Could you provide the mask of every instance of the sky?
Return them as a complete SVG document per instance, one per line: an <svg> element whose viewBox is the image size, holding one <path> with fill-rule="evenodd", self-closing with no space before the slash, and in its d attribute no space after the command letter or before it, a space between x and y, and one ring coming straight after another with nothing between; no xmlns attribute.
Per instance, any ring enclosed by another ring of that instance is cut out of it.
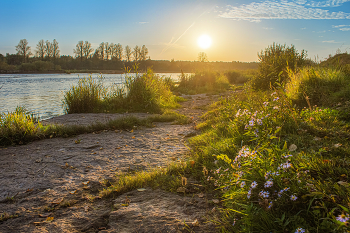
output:
<svg viewBox="0 0 350 233"><path fill-rule="evenodd" d="M73 50L78 41L89 41L95 49L102 42L119 43L124 47L128 45L132 47L145 45L149 51L149 56L154 60L197 60L199 52L206 52L209 61L238 61L247 62L258 61L258 53L274 43L290 45L294 45L298 51L306 50L309 58L316 61L321 61L338 52L350 52L350 0L323 0L319 1L305 0L200 0L133 0L123 1L101 0L22 0L0 0L0 53L4 55L8 53L16 53L15 47L21 39L27 39L33 53L39 40L58 40L61 55L74 55ZM212 39L211 47L204 49L198 46L197 40L200 36L206 34Z"/></svg>

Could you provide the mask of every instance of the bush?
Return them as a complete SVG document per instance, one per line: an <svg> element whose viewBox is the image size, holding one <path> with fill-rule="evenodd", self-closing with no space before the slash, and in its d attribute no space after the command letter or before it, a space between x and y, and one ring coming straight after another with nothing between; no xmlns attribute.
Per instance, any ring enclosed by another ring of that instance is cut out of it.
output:
<svg viewBox="0 0 350 233"><path fill-rule="evenodd" d="M77 86L72 86L70 90L66 92L64 98L63 102L66 113L70 114L71 113L87 113L98 112L103 109L102 97L106 95L106 90L103 86L103 79L102 75L98 80L94 80L91 76L89 78L85 78L79 79Z"/></svg>
<svg viewBox="0 0 350 233"><path fill-rule="evenodd" d="M260 52L258 55L260 61L258 74L252 81L252 87L257 90L268 90L271 84L274 87L276 82L284 82L287 80L288 76L287 68L295 73L298 67L302 67L306 62L306 51L302 50L300 54L298 53L293 45L290 47L283 45L273 43L273 45Z"/></svg>
<svg viewBox="0 0 350 233"><path fill-rule="evenodd" d="M226 75L218 73L219 72L210 72L206 71L208 72L197 72L193 75L188 75L182 74L180 77L180 82L177 89L180 92L191 94L201 93L208 92L221 92L229 88L229 82L226 76Z"/></svg>
<svg viewBox="0 0 350 233"><path fill-rule="evenodd" d="M350 89L349 82L343 72L334 69L328 68L309 68L303 68L298 73L289 72L289 81L286 86L286 91L289 98L296 104L300 107L304 107L317 105L320 106L332 106L332 104L337 103L342 100L349 99Z"/></svg>
<svg viewBox="0 0 350 233"><path fill-rule="evenodd" d="M21 107L17 107L14 112L10 112L6 114L4 113L0 115L0 145L22 144L29 140L30 140L34 137L38 137L40 134L41 123L37 123L37 118L32 113L28 112L25 108Z"/></svg>

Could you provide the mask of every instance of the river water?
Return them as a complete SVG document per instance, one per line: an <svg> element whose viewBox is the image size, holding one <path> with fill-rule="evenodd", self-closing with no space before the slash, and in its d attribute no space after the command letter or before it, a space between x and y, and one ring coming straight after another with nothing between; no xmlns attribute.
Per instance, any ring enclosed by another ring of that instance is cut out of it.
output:
<svg viewBox="0 0 350 233"><path fill-rule="evenodd" d="M64 111L62 102L65 91L68 91L72 86L77 84L80 78L92 76L92 78L98 78L101 74L78 74L73 74L0 74L0 113L7 113L15 110L17 106L25 107L28 110L36 114L41 119L45 119L64 114ZM112 84L123 84L125 79L125 74L103 74L104 79L103 83L106 88ZM158 74L156 75L170 77L174 80L178 80L180 73L168 73L166 74Z"/></svg>

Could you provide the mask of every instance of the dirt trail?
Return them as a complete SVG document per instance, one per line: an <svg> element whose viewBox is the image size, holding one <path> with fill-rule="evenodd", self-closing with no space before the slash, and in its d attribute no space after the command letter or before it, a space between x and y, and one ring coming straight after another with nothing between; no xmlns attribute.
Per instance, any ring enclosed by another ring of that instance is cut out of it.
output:
<svg viewBox="0 0 350 233"><path fill-rule="evenodd" d="M186 145L187 136L192 136L197 133L194 126L204 112L203 107L218 99L218 95L213 96L203 95L183 96L191 99L182 103L182 107L177 111L193 118L193 123L186 125L173 125L169 123L156 123L155 128L138 128L131 131L105 131L79 135L71 138L59 138L47 139L16 147L0 148L0 157L2 162L0 166L0 232L158 232L182 232L191 229L196 232L215 232L214 224L206 223L205 216L215 207L206 200L211 199L209 195L182 195L149 188L142 192L135 190L112 199L98 199L98 194L108 183L114 179L116 173L126 172L132 170L146 169L158 166L167 166L170 162L183 160L188 152ZM50 119L46 123L87 125L98 121L102 122L124 116L129 114L71 114ZM132 114L143 119L148 114ZM130 200L128 207L124 206L125 200ZM204 191L198 188L197 193Z"/></svg>

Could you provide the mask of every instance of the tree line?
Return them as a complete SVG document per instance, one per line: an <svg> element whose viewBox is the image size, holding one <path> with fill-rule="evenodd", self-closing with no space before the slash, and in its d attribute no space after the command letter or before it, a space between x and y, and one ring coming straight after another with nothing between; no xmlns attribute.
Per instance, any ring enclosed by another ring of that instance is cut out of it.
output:
<svg viewBox="0 0 350 233"><path fill-rule="evenodd" d="M63 72L69 70L93 71L104 70L116 70L121 72L127 67L132 67L135 63L139 64L140 70L145 70L149 67L153 67L154 71L169 72L179 72L182 70L185 72L192 72L199 69L206 68L222 70L237 69L253 69L257 67L255 63L225 62L208 64L206 54L200 54L198 62L180 61L153 61L148 54L148 48L144 45L132 48L128 45L124 47L119 43L102 42L95 50L89 41L79 41L73 50L74 56L66 55L60 55L59 43L55 39L52 41L42 39L37 44L33 54L28 42L26 39L21 39L16 47L17 54L11 54L7 53L6 56L0 54L0 72L4 73L19 72L44 72L48 71L59 72Z"/></svg>

